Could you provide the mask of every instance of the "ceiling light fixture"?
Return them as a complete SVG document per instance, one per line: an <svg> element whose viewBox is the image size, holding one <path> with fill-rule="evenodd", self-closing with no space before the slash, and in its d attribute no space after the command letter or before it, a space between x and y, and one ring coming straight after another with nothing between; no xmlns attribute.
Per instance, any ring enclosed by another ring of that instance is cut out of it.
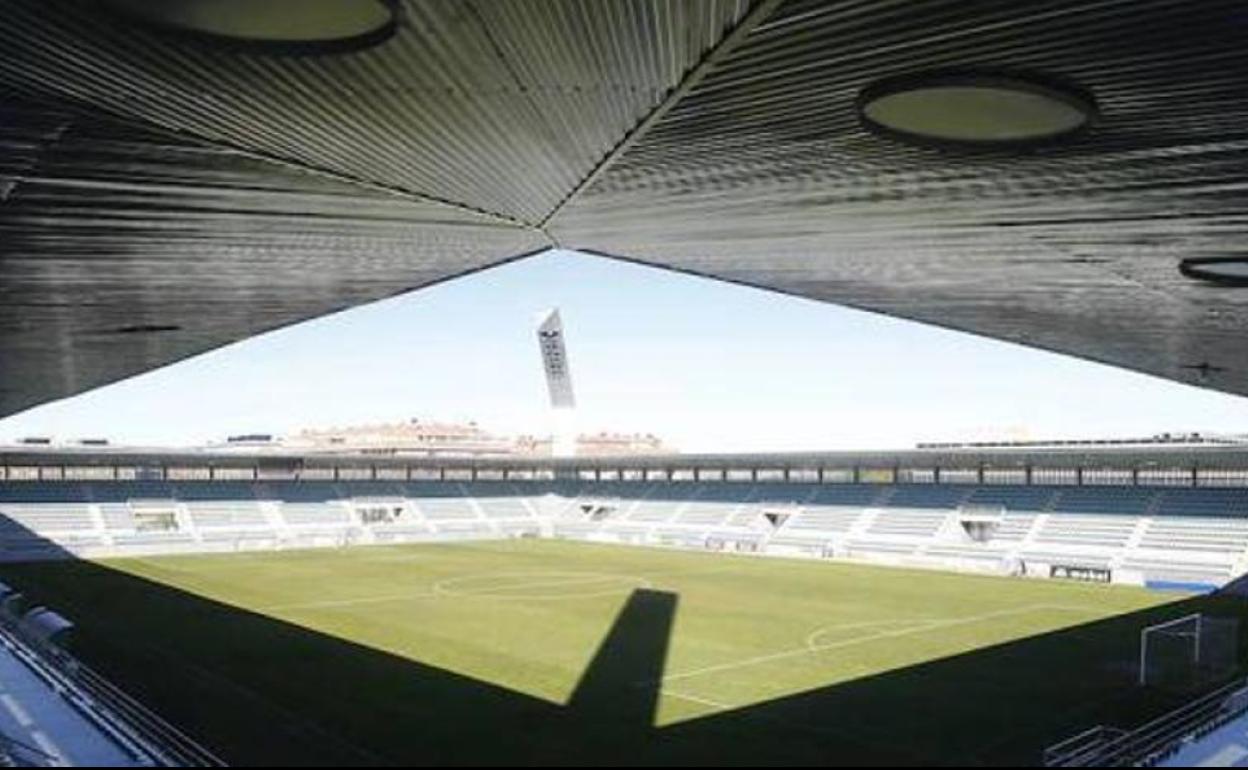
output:
<svg viewBox="0 0 1248 770"><path fill-rule="evenodd" d="M356 51L383 42L394 33L397 23L395 0L105 0L114 11L158 29L190 37L219 46L275 53L316 54Z"/></svg>
<svg viewBox="0 0 1248 770"><path fill-rule="evenodd" d="M875 133L912 144L949 149L1016 149L1037 146L1072 137L1094 123L1099 115L1093 95L1076 86L1050 77L1031 74L977 71L939 71L908 74L881 80L863 89L856 103L863 126Z"/></svg>
<svg viewBox="0 0 1248 770"><path fill-rule="evenodd" d="M1179 264L1179 271L1188 278L1228 286L1248 286L1248 257L1205 257L1184 259Z"/></svg>

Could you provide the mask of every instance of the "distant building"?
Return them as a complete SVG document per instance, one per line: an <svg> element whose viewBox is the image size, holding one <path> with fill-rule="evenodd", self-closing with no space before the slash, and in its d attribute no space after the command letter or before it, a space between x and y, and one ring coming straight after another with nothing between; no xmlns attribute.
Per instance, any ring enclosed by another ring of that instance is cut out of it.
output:
<svg viewBox="0 0 1248 770"><path fill-rule="evenodd" d="M404 422L386 423L304 430L286 437L259 433L230 436L225 443L204 447L211 450L262 449L312 454L329 453L453 457L552 456L552 440L550 436L515 436L493 433L472 422L429 422L414 419ZM674 451L653 434L601 432L576 436L575 454L595 456L668 453Z"/></svg>
<svg viewBox="0 0 1248 770"><path fill-rule="evenodd" d="M475 422L459 423L424 422L414 419L409 421L324 429L308 429L281 440L282 449L309 452L335 452L440 456L504 456L515 454L515 438L493 434L479 427Z"/></svg>
<svg viewBox="0 0 1248 770"><path fill-rule="evenodd" d="M607 456L662 454L673 453L674 449L664 444L662 439L652 434L631 433L633 434L600 432L595 434L583 434L576 436L574 456ZM523 437L517 441L518 454L540 456L550 456L552 452L552 443L550 437Z"/></svg>

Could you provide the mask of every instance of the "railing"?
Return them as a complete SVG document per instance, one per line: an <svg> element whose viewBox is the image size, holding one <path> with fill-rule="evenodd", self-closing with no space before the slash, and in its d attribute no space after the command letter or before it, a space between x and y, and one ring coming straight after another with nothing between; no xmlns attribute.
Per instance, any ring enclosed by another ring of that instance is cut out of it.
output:
<svg viewBox="0 0 1248 770"><path fill-rule="evenodd" d="M1080 767L1094 765L1106 746L1126 735L1127 731L1098 725L1046 749L1043 756L1043 764L1047 767Z"/></svg>
<svg viewBox="0 0 1248 770"><path fill-rule="evenodd" d="M81 714L141 763L153 766L186 767L226 767L225 763L210 751L151 711L87 665L53 643L38 638L26 631L21 622L0 611L0 641L54 688Z"/></svg>
<svg viewBox="0 0 1248 770"><path fill-rule="evenodd" d="M1225 722L1248 711L1248 680L1240 679L1221 687L1181 707L1130 731L1101 726L1086 731L1046 749L1042 756L1045 767L1148 767L1163 759L1182 742L1191 736Z"/></svg>

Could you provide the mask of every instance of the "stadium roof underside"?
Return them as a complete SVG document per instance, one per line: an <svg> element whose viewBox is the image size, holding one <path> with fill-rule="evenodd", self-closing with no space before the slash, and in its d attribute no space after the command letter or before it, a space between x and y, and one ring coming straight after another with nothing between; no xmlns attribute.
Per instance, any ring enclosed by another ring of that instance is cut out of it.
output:
<svg viewBox="0 0 1248 770"><path fill-rule="evenodd" d="M1248 221L1248 16L1239 2L798 1L398 2L395 34L364 51L291 55L215 45L141 25L90 0L6 0L0 30L0 415L72 394L273 328L432 283L554 246L587 250L987 335L1235 393L1248 394L1248 291L1194 282L1176 270L1180 258L1242 255ZM967 67L1040 72L1076 82L1096 96L1100 120L1077 140L1022 152L958 153L903 145L863 129L854 106L861 89L883 78L921 70Z"/></svg>

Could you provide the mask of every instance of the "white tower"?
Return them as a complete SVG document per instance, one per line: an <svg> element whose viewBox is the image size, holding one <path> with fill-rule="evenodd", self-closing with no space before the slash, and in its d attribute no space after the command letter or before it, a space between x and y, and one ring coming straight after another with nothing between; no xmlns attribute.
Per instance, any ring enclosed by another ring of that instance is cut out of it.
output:
<svg viewBox="0 0 1248 770"><path fill-rule="evenodd" d="M552 454L557 457L571 457L575 452L575 402L562 324L558 309L554 308L540 315L537 336L548 387L552 417Z"/></svg>

